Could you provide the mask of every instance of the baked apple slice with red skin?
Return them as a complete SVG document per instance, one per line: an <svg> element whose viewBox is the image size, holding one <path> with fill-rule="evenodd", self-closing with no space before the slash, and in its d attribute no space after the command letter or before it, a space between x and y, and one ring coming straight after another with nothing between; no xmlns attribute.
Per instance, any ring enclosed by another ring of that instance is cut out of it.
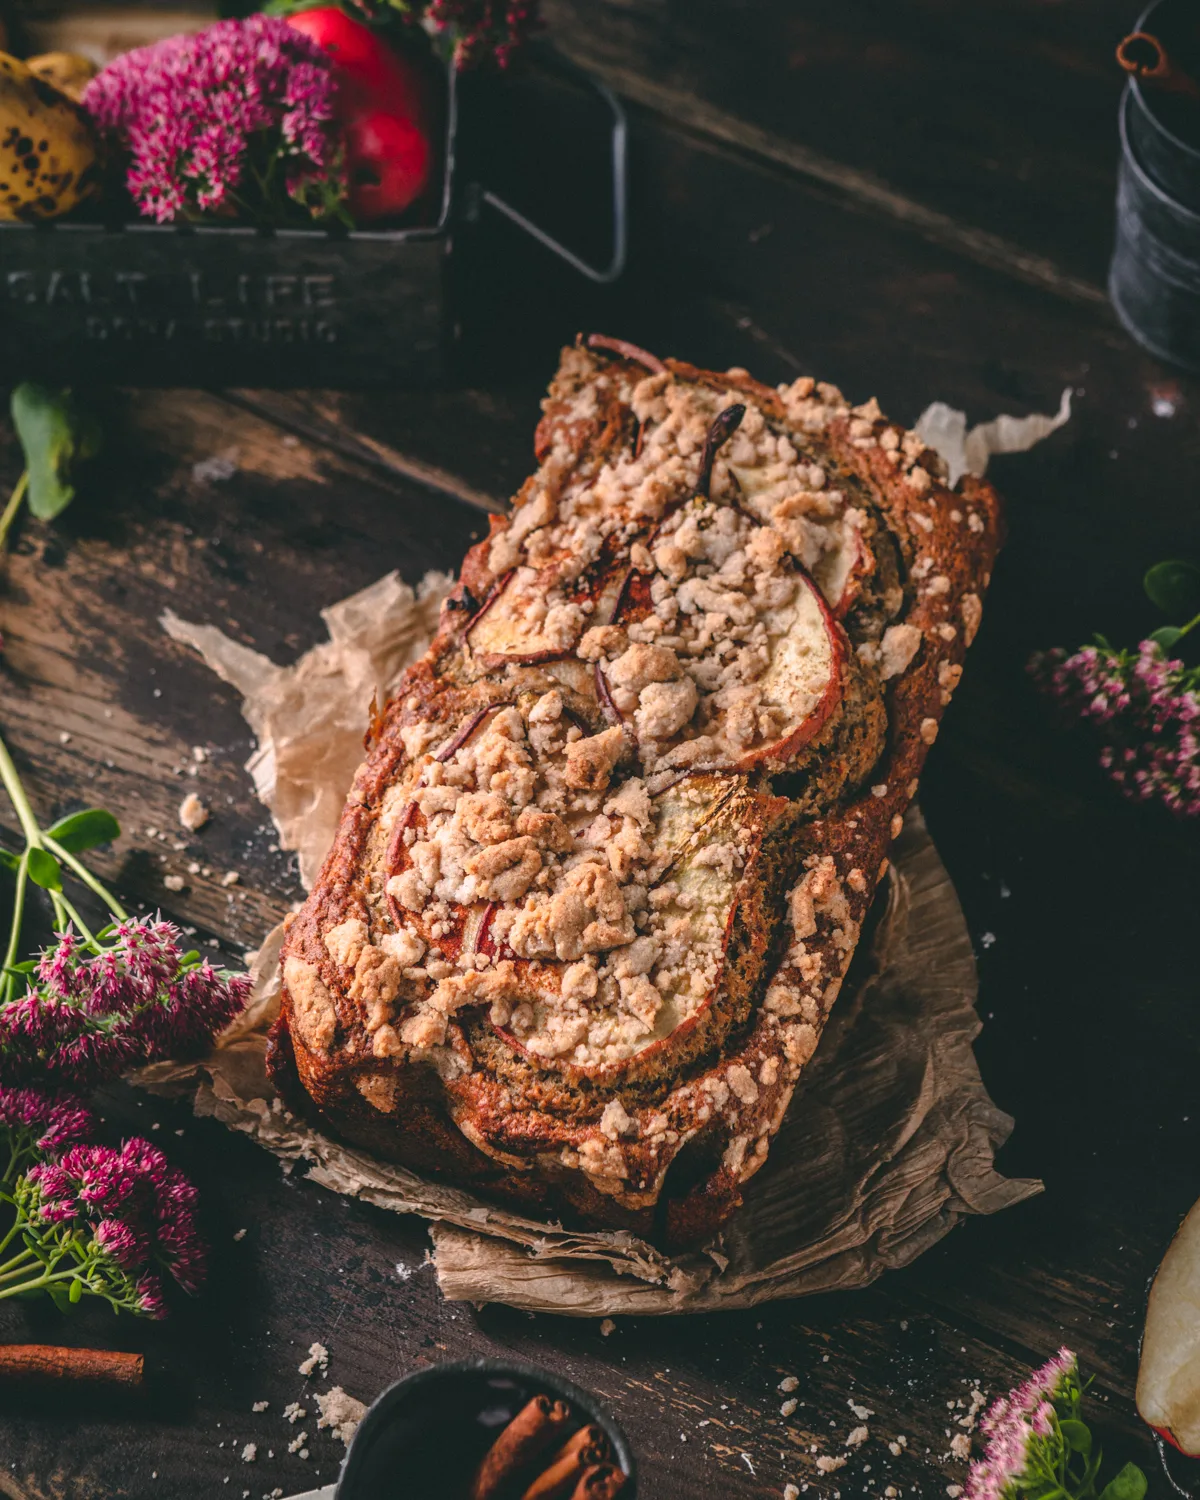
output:
<svg viewBox="0 0 1200 1500"><path fill-rule="evenodd" d="M749 771L767 762L787 763L821 733L842 700L847 659L852 648L844 631L820 588L806 571L798 567L799 596L808 614L819 619L820 631L815 631L823 658L817 669L818 683L811 692L816 696L792 728L777 740L752 750L737 761L738 770ZM786 657L798 644L798 631L794 629L776 641L771 663L755 686L763 687L786 674Z"/></svg>
<svg viewBox="0 0 1200 1500"><path fill-rule="evenodd" d="M612 1061L580 1063L572 1053L550 1056L530 1045L533 1036L517 1037L508 1026L491 1028L507 1047L538 1069L553 1069L578 1080L630 1081L658 1070L667 1048L689 1056L711 1044L713 1031L723 1032L734 1018L725 1012L731 1002L727 980L728 956L744 911L759 906L761 852L773 820L786 805L781 800L747 791L741 778L728 774L686 777L687 791L674 787L677 816L661 821L656 840L665 843L653 886L661 888L668 880L685 900L668 902L663 918L695 922L698 946L704 942L707 914L717 916L721 935L706 993L697 998L682 980L665 992L654 1027L630 1054ZM528 984L528 1001L545 1009L544 1026L561 1001L559 988L564 964L517 959L516 973ZM722 870L708 860L704 852L714 844L742 839L742 868ZM746 962L749 949L744 943L736 979L749 995L758 976L755 961ZM760 962L766 950L765 936L753 951ZM689 795L695 800L692 808L685 805Z"/></svg>
<svg viewBox="0 0 1200 1500"><path fill-rule="evenodd" d="M860 595L865 581L875 569L875 558L858 527L845 524L842 545L822 558L814 570L814 578L828 602L836 619L843 620Z"/></svg>

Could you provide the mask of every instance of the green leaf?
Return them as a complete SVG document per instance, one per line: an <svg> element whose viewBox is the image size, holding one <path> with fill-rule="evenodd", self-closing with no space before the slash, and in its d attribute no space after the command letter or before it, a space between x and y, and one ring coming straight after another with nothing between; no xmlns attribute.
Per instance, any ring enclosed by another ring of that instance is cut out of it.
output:
<svg viewBox="0 0 1200 1500"><path fill-rule="evenodd" d="M0 849L0 864L14 872L18 871L20 867L20 858L6 849Z"/></svg>
<svg viewBox="0 0 1200 1500"><path fill-rule="evenodd" d="M101 445L101 431L94 417L81 409L70 389L52 390L33 382L24 382L13 390L10 413L24 452L29 479L27 503L34 516L47 521L62 513L76 496L75 479L79 465L97 454Z"/></svg>
<svg viewBox="0 0 1200 1500"><path fill-rule="evenodd" d="M1178 627L1172 626L1164 626L1150 633L1148 638L1160 646L1165 653L1175 646L1182 637L1184 632Z"/></svg>
<svg viewBox="0 0 1200 1500"><path fill-rule="evenodd" d="M28 851L28 869L30 879L41 888L52 891L62 891L62 872L58 861L44 849L34 847Z"/></svg>
<svg viewBox="0 0 1200 1500"><path fill-rule="evenodd" d="M76 854L113 841L120 836L120 826L113 814L104 809L91 808L70 815L62 819L47 830L48 836L52 838L69 853Z"/></svg>
<svg viewBox="0 0 1200 1500"><path fill-rule="evenodd" d="M1183 622L1200 612L1200 567L1186 561L1171 560L1156 564L1147 571L1143 579L1145 591L1152 602L1166 614Z"/></svg>
<svg viewBox="0 0 1200 1500"><path fill-rule="evenodd" d="M1 972L7 973L23 977L33 972L38 966L38 960L27 960L10 966L6 966Z"/></svg>
<svg viewBox="0 0 1200 1500"><path fill-rule="evenodd" d="M1075 1419L1067 1418L1060 1422L1060 1429L1065 1440L1073 1451L1086 1455L1091 1452L1092 1440L1090 1430L1084 1422Z"/></svg>
<svg viewBox="0 0 1200 1500"><path fill-rule="evenodd" d="M1108 1483L1100 1494L1097 1500L1142 1500L1147 1491L1147 1481L1143 1472L1134 1463L1127 1463L1121 1471Z"/></svg>

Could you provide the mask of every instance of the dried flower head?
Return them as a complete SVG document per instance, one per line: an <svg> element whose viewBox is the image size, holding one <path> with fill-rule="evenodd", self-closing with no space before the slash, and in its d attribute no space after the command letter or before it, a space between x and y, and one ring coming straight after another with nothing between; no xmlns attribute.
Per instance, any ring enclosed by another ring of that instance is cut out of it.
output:
<svg viewBox="0 0 1200 1500"><path fill-rule="evenodd" d="M27 1182L37 1192L30 1218L85 1234L96 1251L140 1282L150 1276L157 1287L159 1274L167 1271L184 1290L195 1293L204 1281L207 1255L196 1224L197 1191L183 1173L168 1163L162 1152L141 1137L126 1141L119 1150L103 1146L79 1146L66 1153L58 1162L39 1165L27 1173Z"/></svg>
<svg viewBox="0 0 1200 1500"><path fill-rule="evenodd" d="M0 1010L0 1075L16 1083L37 1076L76 1087L87 1086L139 1064L171 1055L183 1055L206 1043L243 1008L249 993L249 977L219 971L193 953L184 953L179 930L169 922L129 920L116 925L111 946L95 955L72 931L61 935L55 948L44 951L26 996Z"/></svg>
<svg viewBox="0 0 1200 1500"><path fill-rule="evenodd" d="M118 142L128 155L127 187L142 213L162 223L199 214L227 215L239 211L274 222L290 201L304 205L316 218L331 213L345 195L339 136L335 123L336 82L331 60L322 48L278 17L253 15L244 20L223 20L196 34L176 36L119 56L88 84L81 102L103 132Z"/></svg>
<svg viewBox="0 0 1200 1500"><path fill-rule="evenodd" d="M1007 1395L994 1402L980 1422L980 1430L987 1440L983 1458L971 1466L964 1500L1015 1500L1030 1485L1036 1485L1043 1473L1052 1479L1070 1459L1070 1446L1063 1443L1058 1426L1059 1417L1076 1418L1080 1394L1076 1355L1064 1347L1048 1362Z"/></svg>
<svg viewBox="0 0 1200 1500"><path fill-rule="evenodd" d="M429 0L424 17L436 30L452 35L455 65L460 69L473 68L492 58L502 70L510 66L516 54L541 24L537 0Z"/></svg>
<svg viewBox="0 0 1200 1500"><path fill-rule="evenodd" d="M1067 715L1083 720L1100 740L1099 762L1127 798L1160 802L1178 816L1189 817L1200 814L1200 701L1196 674L1180 661L1167 658L1158 643L1144 639L1135 651L1118 651L1102 641L1069 655L1061 649L1035 655L1028 666L1033 678Z"/></svg>
<svg viewBox="0 0 1200 1500"><path fill-rule="evenodd" d="M86 1139L95 1129L95 1117L81 1099L72 1094L48 1091L37 1088L0 1088L0 1128L8 1137L13 1154L25 1151L52 1154Z"/></svg>

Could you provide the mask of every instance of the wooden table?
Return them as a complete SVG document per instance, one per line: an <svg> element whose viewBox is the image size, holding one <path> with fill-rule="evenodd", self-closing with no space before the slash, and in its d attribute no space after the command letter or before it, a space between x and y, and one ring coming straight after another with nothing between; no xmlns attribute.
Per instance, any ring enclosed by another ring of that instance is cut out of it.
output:
<svg viewBox="0 0 1200 1500"><path fill-rule="evenodd" d="M25 523L0 588L0 722L46 815L97 802L115 809L126 831L103 867L133 899L161 905L234 960L301 894L242 766L252 746L234 695L158 629L164 607L219 626L282 663L321 638L318 610L397 566L407 579L450 566L526 472L539 393L562 339L589 325L713 366L740 364L773 381L810 371L910 422L935 397L985 419L999 411L1054 410L1064 385L1076 389L1071 425L1032 454L995 463L1012 528L969 668L930 761L921 800L977 938L985 1028L976 1048L989 1089L1018 1122L1001 1169L1045 1179L1046 1194L1009 1213L966 1223L918 1263L863 1292L716 1316L595 1324L445 1303L425 1262L426 1227L324 1192L212 1123L120 1090L109 1099L110 1118L160 1137L201 1185L215 1256L205 1297L163 1326L83 1310L66 1322L41 1307L0 1307L0 1337L89 1342L146 1350L153 1372L145 1402L3 1396L0 1493L21 1499L288 1494L334 1476L341 1448L311 1425L310 1460L290 1455L282 1408L307 1388L296 1367L314 1338L331 1348L330 1378L362 1398L423 1362L507 1351L542 1362L606 1396L642 1454L646 1500L775 1496L794 1478L816 1495L942 1495L966 1473L948 1454L954 1403L976 1384L996 1392L1066 1341L1096 1377L1097 1408L1111 1457L1155 1464L1131 1403L1146 1281L1200 1184L1200 1037L1194 939L1200 882L1195 831L1121 802L1049 720L1023 672L1030 651L1100 631L1128 643L1158 622L1139 589L1143 567L1167 555L1199 556L1197 384L1155 364L1120 330L1106 302L1119 85L1111 50L1137 8L1128 0L841 1L836 7L782 0L553 0L548 11L558 44L605 75L631 105L634 255L623 287L586 296L499 226L482 291L493 310L462 384L438 393L105 392L110 450L90 496L53 529ZM870 1447L829 1479L811 1465L855 1424L849 1401L872 1408ZM145 831L174 829L180 796L194 788L215 808L212 823L178 850ZM204 482L192 466L221 453L238 464L226 482ZM172 896L162 879L195 861L213 869ZM796 1373L803 1405L784 1419L775 1385ZM549 179L550 196L580 197L570 176ZM9 440L0 477L11 484L20 466ZM893 1459L883 1441L901 1433L908 1451Z"/></svg>

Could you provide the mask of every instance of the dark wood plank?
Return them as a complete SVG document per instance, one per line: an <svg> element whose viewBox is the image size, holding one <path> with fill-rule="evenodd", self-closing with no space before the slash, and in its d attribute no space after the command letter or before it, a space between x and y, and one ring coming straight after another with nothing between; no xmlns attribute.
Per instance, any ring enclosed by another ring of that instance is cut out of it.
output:
<svg viewBox="0 0 1200 1500"><path fill-rule="evenodd" d="M1082 388L1072 425L1035 454L997 466L1013 525L970 668L932 759L922 799L980 945L983 1074L1018 1126L1002 1165L1047 1180L1046 1196L998 1219L968 1224L915 1266L865 1293L702 1319L625 1320L607 1341L594 1324L445 1305L423 1265L425 1229L289 1179L250 1145L162 1106L117 1092L109 1110L115 1129L155 1119L201 1184L216 1251L214 1285L202 1303L162 1329L4 1306L0 1329L147 1347L164 1371L143 1411L21 1404L0 1418L6 1461L0 1491L18 1495L180 1495L300 1488L315 1467L330 1477L337 1450L315 1433L310 1465L288 1455L279 1409L304 1388L295 1366L313 1337L334 1349L331 1378L364 1398L420 1361L512 1348L609 1395L644 1457L649 1496L776 1496L793 1476L820 1494L940 1493L964 1471L948 1459L947 1406L978 1380L998 1390L1066 1339L1099 1374L1109 1453L1152 1461L1130 1402L1145 1279L1195 1189L1192 1099L1200 1039L1189 940L1198 887L1194 841L1164 820L1123 806L1051 724L1024 679L1029 650L1102 630L1126 640L1155 622L1138 589L1140 567L1166 552L1200 553L1191 482L1200 384L1172 380L1094 312L980 267L800 175L643 113L635 131L635 247L630 279L618 297L496 307L493 375L465 394L360 398L170 395L113 400L114 447L103 487L55 533L26 526L1 595L0 714L45 809L110 800L129 826L109 870L138 898L162 901L163 846L144 827L170 828L183 785L200 785L220 814L178 857L242 871L241 900L203 880L165 905L237 951L298 893L240 767L250 747L233 695L156 631L161 608L213 621L282 662L318 638L317 610L397 564L407 578L453 562L486 518L448 494L503 496L524 476L538 393L528 371L544 373L584 312L654 348L783 380L808 369L910 420L935 396L966 406L972 417L1054 406L1064 383ZM873 1408L871 1446L829 1481L816 1478L811 1447L829 1453L852 1426L849 1399ZM191 465L235 447L240 469L225 485L194 481ZM783 1372L800 1375L805 1407L783 1420L775 1385ZM530 259L515 239L496 236L496 284ZM1154 417L1154 392L1172 381L1178 416ZM255 1466L231 1459L230 1438L261 1444ZM213 753L195 779L184 766L195 743ZM601 39L620 38L623 19L609 6ZM909 1453L894 1460L880 1439L907 1435Z"/></svg>
<svg viewBox="0 0 1200 1500"><path fill-rule="evenodd" d="M675 7L652 0L549 0L547 10L556 40L649 110L840 189L880 213L923 224L932 237L954 239L970 254L1040 256L1074 296L1103 286L1112 233L1116 148L1115 107L1122 80L1112 52L1135 18L1123 0L1071 0L1051 6L1032 0L991 0L965 7L948 0L910 0L898 5L861 0L830 6L788 4L788 0L703 1ZM969 229L1000 242L970 244Z"/></svg>

